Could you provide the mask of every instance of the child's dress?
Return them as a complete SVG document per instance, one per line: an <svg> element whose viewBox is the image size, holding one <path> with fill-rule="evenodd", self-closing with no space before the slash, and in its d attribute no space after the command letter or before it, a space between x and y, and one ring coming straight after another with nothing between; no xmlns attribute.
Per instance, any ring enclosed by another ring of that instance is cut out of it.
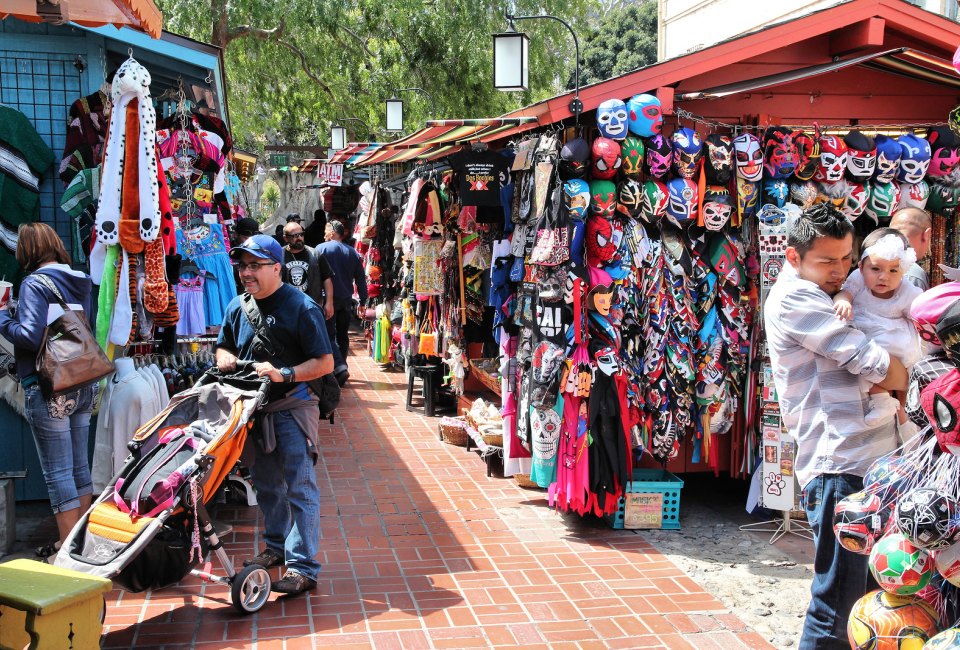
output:
<svg viewBox="0 0 960 650"><path fill-rule="evenodd" d="M206 334L206 325L203 304L203 293L204 277L199 275L192 278L181 278L175 289L180 315L176 330L178 336L201 335Z"/></svg>
<svg viewBox="0 0 960 650"><path fill-rule="evenodd" d="M922 357L920 337L910 317L910 308L915 298L923 291L908 281L904 280L893 296L887 299L876 298L864 284L861 272L858 268L848 278L843 288L852 294L853 318L854 327L899 360L908 369Z"/></svg>

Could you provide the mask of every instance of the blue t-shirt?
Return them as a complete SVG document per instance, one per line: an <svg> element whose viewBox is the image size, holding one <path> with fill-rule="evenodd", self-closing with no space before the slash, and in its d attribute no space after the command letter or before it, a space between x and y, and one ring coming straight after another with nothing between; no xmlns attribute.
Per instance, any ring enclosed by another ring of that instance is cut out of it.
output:
<svg viewBox="0 0 960 650"><path fill-rule="evenodd" d="M323 311L311 297L284 283L279 289L268 297L256 300L257 305L272 337L284 347L284 359L254 354L253 343L255 331L243 311L241 304L242 295L233 299L227 307L224 323L217 340L217 347L231 351L241 360L268 361L278 368L285 366L294 366L313 358L318 358L331 353L331 346L328 338ZM290 386L278 384L271 393L271 399L290 391ZM300 384L301 391L305 385Z"/></svg>

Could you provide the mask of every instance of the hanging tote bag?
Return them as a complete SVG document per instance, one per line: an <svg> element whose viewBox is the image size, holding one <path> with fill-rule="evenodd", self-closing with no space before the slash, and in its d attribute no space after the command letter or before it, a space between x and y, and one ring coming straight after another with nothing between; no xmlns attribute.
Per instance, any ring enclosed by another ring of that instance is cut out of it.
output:
<svg viewBox="0 0 960 650"><path fill-rule="evenodd" d="M439 351L438 338L434 317L434 307L433 300L431 297L419 336L419 346L418 350L419 354L429 357L440 357Z"/></svg>
<svg viewBox="0 0 960 650"><path fill-rule="evenodd" d="M40 272L34 276L54 294L64 313L45 329L36 360L38 383L44 398L49 398L76 390L101 379L114 371L114 364L107 358L91 331L83 310L71 309L52 280Z"/></svg>
<svg viewBox="0 0 960 650"><path fill-rule="evenodd" d="M444 241L437 239L430 240L426 239L414 241L414 293L420 296L438 295L442 293L444 280L440 264L440 256Z"/></svg>
<svg viewBox="0 0 960 650"><path fill-rule="evenodd" d="M538 227L536 238L530 257L531 263L546 266L557 266L570 259L570 249L568 219L564 213L562 201L560 184L558 180L551 195L551 203L548 207Z"/></svg>

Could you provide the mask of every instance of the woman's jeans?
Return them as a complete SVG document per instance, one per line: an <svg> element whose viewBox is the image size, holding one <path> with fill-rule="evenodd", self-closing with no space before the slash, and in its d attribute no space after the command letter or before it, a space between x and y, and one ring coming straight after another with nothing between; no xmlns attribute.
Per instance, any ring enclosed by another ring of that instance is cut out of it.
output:
<svg viewBox="0 0 960 650"><path fill-rule="evenodd" d="M25 417L31 429L36 445L53 512L58 513L80 507L79 497L92 494L92 484L88 459L91 414L99 387L97 383L46 401L41 393L39 385L35 384L25 388Z"/></svg>

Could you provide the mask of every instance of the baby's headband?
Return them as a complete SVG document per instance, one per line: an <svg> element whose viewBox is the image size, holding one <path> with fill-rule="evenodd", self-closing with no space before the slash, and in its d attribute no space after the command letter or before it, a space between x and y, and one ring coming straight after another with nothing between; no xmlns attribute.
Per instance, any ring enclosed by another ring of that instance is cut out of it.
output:
<svg viewBox="0 0 960 650"><path fill-rule="evenodd" d="M861 261L869 256L889 261L900 260L900 265L902 270L906 270L915 263L917 258L914 250L910 247L904 244L903 240L900 236L893 234L889 234L883 236L875 243L863 250L861 257Z"/></svg>

